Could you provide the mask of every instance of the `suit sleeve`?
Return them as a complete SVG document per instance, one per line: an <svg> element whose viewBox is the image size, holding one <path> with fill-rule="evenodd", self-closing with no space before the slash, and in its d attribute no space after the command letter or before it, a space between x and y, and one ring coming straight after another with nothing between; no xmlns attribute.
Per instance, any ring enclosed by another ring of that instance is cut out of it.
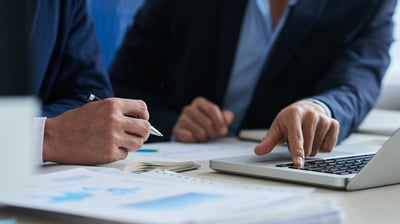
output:
<svg viewBox="0 0 400 224"><path fill-rule="evenodd" d="M354 132L362 121L375 104L380 92L381 83L387 68L390 62L389 51L390 46L393 41L393 24L392 17L395 9L396 1L393 0L389 1L380 1L369 21L365 27L345 50L336 60L325 79L319 83L316 89L317 95L313 97L323 102L328 105L332 112L333 117L339 121L340 129L339 142L349 135L353 130Z"/></svg>
<svg viewBox="0 0 400 224"><path fill-rule="evenodd" d="M84 104L87 97L90 93L94 93L100 97L105 98L113 96L113 92L109 78L104 66L102 60L95 34L94 25L87 8L86 1L82 0L74 0L70 1L64 1L65 4L61 6L64 13L61 18L63 24L59 26L58 35L62 37L65 44L60 44L60 49L54 49L62 52L54 55L60 55L60 58L52 58L52 60L57 60L61 63L53 62L61 67L58 70L57 79L53 87L49 98L44 102L43 115L48 117L52 117L60 114L70 109L76 108Z"/></svg>

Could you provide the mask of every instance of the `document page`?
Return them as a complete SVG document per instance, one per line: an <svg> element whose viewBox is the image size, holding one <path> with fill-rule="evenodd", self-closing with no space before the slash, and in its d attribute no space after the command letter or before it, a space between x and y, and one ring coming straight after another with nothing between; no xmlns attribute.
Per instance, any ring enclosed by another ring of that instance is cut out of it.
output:
<svg viewBox="0 0 400 224"><path fill-rule="evenodd" d="M311 188L263 187L248 185L235 185L209 181L190 177L168 171L157 170L139 174L134 174L112 169L102 172L80 168L40 175L34 177L34 182L26 186L24 190L17 196L4 199L3 203L19 207L36 209L44 211L93 218L97 220L102 220L106 223L111 221L119 223L236 223L240 220L250 224L265 221L269 223L296 222L315 220L332 223L339 223L341 218L341 211L330 201L322 200L311 194L314 190Z"/></svg>
<svg viewBox="0 0 400 224"><path fill-rule="evenodd" d="M253 142L241 141L233 137L226 138L221 138L214 141L203 143L191 143L171 142L149 143L144 144L143 148L129 153L128 159L133 159L136 157L142 157L148 159L166 159L176 161L195 161L208 160L218 158L235 156L250 155L254 155L254 148L257 143Z"/></svg>

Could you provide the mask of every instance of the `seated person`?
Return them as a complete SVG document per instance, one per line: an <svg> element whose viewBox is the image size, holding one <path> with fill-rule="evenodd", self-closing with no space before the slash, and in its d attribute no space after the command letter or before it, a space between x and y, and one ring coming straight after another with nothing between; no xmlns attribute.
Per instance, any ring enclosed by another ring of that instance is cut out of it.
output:
<svg viewBox="0 0 400 224"><path fill-rule="evenodd" d="M88 13L85 0L61 1L34 0L29 2L28 10L29 22L29 45L31 52L31 69L33 88L34 92L43 103L43 119L37 119L44 132L42 160L67 164L94 164L105 163L125 158L130 150L139 149L147 139L150 133L149 114L145 103L140 100L113 98L113 91L107 74L104 68L96 40L93 23ZM106 100L86 104L86 98L92 93Z"/></svg>
<svg viewBox="0 0 400 224"><path fill-rule="evenodd" d="M136 15L134 24L128 32L110 71L112 82L117 96L144 99L152 113L151 119L166 136L184 142L204 142L229 134L236 135L240 129L269 129L265 137L255 149L255 153L260 155L270 152L278 143L287 143L294 163L301 166L305 157L331 151L335 145L354 131L374 105L379 94L382 79L389 64L389 49L392 42L393 24L392 18L396 0L383 1L363 0L347 1L267 0L209 1L182 1L148 0Z"/></svg>

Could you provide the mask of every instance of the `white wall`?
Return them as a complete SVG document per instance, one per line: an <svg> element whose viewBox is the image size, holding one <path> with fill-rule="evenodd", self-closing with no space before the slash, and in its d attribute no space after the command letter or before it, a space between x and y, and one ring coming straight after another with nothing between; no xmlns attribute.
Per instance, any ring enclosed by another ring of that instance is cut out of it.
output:
<svg viewBox="0 0 400 224"><path fill-rule="evenodd" d="M393 82L400 83L400 3L398 3L396 8L396 12L394 16L394 22L395 26L394 35L394 42L392 46L390 51L392 59L391 63L387 72L384 82L395 83Z"/></svg>

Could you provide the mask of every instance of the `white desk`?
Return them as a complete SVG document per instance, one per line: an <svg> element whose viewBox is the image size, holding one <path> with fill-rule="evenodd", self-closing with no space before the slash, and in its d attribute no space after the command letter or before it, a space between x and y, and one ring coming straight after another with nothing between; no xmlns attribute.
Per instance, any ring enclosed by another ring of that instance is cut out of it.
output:
<svg viewBox="0 0 400 224"><path fill-rule="evenodd" d="M362 223L366 224L371 223L396 223L400 218L399 206L400 192L400 185L389 186L365 190L350 192L320 188L316 188L315 194L324 197L334 199L337 203L345 212L344 223ZM217 181L222 181L230 183L248 183L260 185L283 186L301 186L303 185L292 184L283 182L252 178L226 174L218 173L210 169L208 165L208 161L203 161L200 169L193 171L185 172L186 175ZM65 220L44 214L39 214L19 209L7 207L0 208L0 218L14 218L18 220L18 224L62 224L73 223ZM43 167L42 173L53 172L57 170L61 170L76 167L76 166L56 166Z"/></svg>

